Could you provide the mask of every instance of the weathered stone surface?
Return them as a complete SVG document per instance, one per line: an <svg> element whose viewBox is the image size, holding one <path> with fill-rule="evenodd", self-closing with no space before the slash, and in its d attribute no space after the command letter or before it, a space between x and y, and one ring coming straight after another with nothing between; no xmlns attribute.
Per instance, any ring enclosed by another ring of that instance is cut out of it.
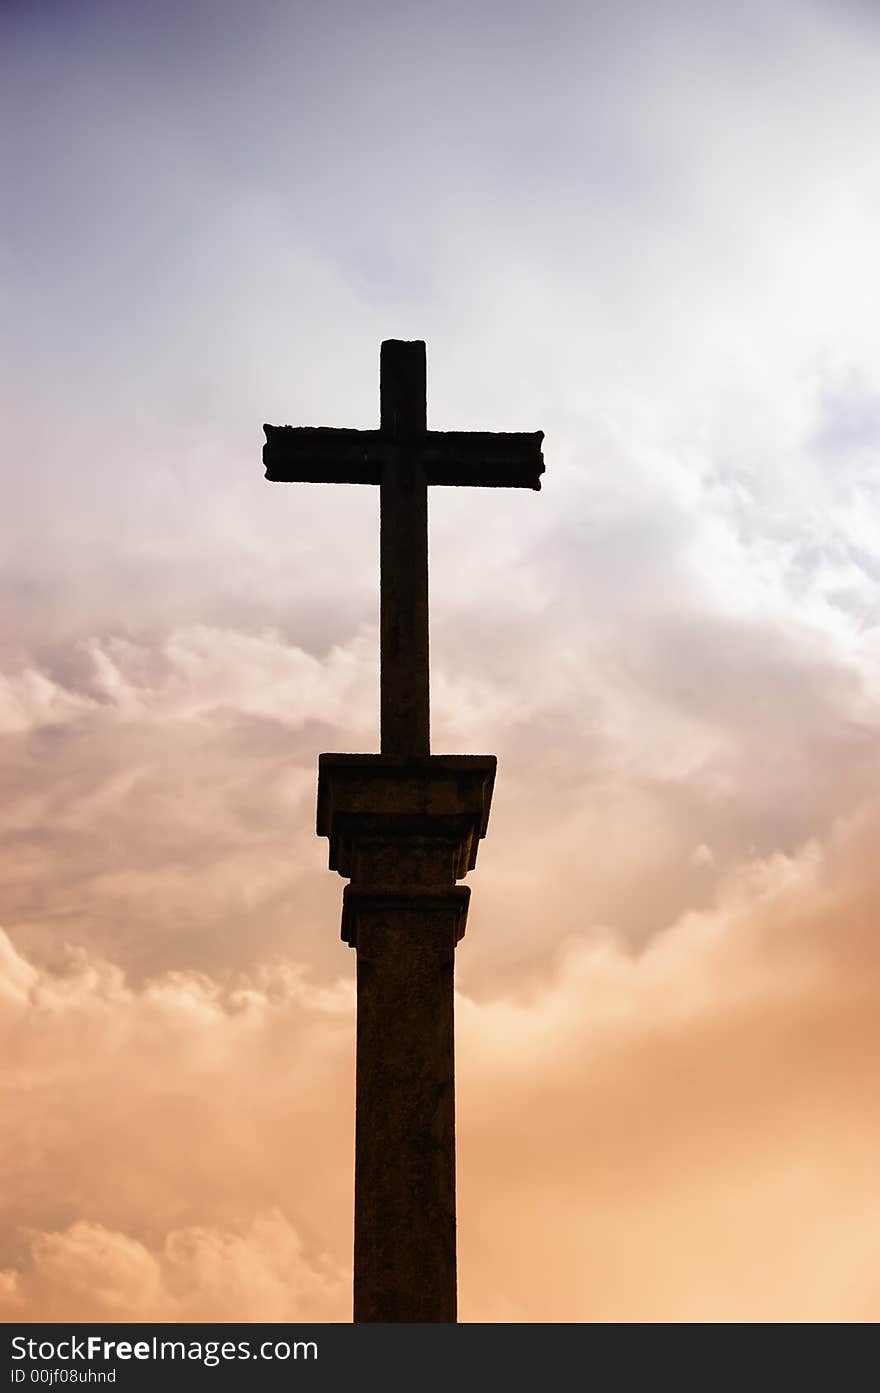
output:
<svg viewBox="0 0 880 1393"><path fill-rule="evenodd" d="M358 897L352 932L357 944L357 1030L354 1281L354 1320L360 1322L452 1322L456 1320L455 1124L453 982L454 954L460 919L460 888L434 894L423 899L365 894Z"/></svg>
<svg viewBox="0 0 880 1393"><path fill-rule="evenodd" d="M382 430L360 430L349 428L275 426L265 423L266 444L262 447L266 478L272 482L341 483L381 485L383 466L400 456L401 447ZM544 468L541 447L543 432L447 432L427 430L417 442L410 441L406 448L416 450L429 485L527 488L540 491Z"/></svg>
<svg viewBox="0 0 880 1393"><path fill-rule="evenodd" d="M358 984L354 1319L358 1321L455 1321L456 1307L453 972L455 946L464 933L470 890L454 883L475 865L478 843L487 828L496 763L493 756L427 756L408 760L389 756L328 754L319 758L317 831L330 839L330 866L352 879L343 896L342 937L358 951Z"/></svg>
<svg viewBox="0 0 880 1393"><path fill-rule="evenodd" d="M405 449L383 466L380 494L380 567L382 579L380 590L380 748L384 753L402 756L427 755L430 751L427 485L424 470L415 454Z"/></svg>
<svg viewBox="0 0 880 1393"><path fill-rule="evenodd" d="M485 836L497 762L494 756L427 756L409 759L384 755L323 754L319 760L317 832L330 840L329 866L356 883L400 886L451 885L475 866L478 840Z"/></svg>

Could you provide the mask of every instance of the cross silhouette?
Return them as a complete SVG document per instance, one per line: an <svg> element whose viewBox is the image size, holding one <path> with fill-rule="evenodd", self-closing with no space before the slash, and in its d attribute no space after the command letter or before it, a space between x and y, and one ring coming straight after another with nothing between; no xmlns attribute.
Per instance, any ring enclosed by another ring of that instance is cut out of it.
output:
<svg viewBox="0 0 880 1393"><path fill-rule="evenodd" d="M372 484L380 486L380 697L381 753L405 757L430 754L429 709L427 485L540 488L543 433L441 432L427 429L425 342L389 340L382 342L380 358L380 429L372 430L264 425L266 444L262 452L266 478L273 481Z"/></svg>

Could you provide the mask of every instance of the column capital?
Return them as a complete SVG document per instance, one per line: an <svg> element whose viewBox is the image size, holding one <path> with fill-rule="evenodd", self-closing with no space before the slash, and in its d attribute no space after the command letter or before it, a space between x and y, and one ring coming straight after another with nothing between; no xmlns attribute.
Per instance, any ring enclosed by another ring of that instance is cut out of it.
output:
<svg viewBox="0 0 880 1393"><path fill-rule="evenodd" d="M479 839L485 837L497 763L493 755L435 755L404 757L386 755L326 754L319 755L317 833L330 839L329 866L361 887L439 887L452 885L475 866Z"/></svg>
<svg viewBox="0 0 880 1393"><path fill-rule="evenodd" d="M379 885L365 888L350 883L344 888L343 897L341 938L351 947L358 948L358 928L364 917L370 922L384 924L391 922L403 927L410 925L423 941L428 932L439 933L442 939L447 937L450 959L465 932L470 894L469 887L456 885L446 888L430 887L404 889Z"/></svg>

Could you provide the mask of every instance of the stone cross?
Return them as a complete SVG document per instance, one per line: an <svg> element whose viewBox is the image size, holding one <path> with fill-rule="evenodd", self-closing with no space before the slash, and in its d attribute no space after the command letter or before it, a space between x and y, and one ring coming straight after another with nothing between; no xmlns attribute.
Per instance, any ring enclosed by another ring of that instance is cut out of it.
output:
<svg viewBox="0 0 880 1393"><path fill-rule="evenodd" d="M264 426L267 442L262 453L267 477L271 481L376 484L380 487L380 564L381 752L411 757L429 754L428 573L427 490L428 484L540 488L542 433L440 432L426 429L426 358L424 342L383 341L380 356L380 430Z"/></svg>
<svg viewBox="0 0 880 1393"><path fill-rule="evenodd" d="M540 488L543 433L438 432L427 429L425 343L391 340L381 343L379 430L266 426L263 458L270 481L378 484L380 491L380 563L381 751L379 755L322 754L319 759L317 831L330 841L330 868L351 879L343 894L342 937L357 950L354 1319L359 1322L453 1322L457 1319L456 1270L453 976L455 946L464 933L470 891L454 883L475 866L478 840L485 835L496 766L495 756L430 755L429 733L427 486L433 484Z"/></svg>

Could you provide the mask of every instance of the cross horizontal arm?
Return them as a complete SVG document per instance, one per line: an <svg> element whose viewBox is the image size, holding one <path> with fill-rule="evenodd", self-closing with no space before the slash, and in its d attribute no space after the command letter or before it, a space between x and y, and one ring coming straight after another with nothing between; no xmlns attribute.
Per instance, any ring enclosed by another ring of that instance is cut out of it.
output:
<svg viewBox="0 0 880 1393"><path fill-rule="evenodd" d="M425 470L427 482L434 485L512 487L540 490L540 475L545 471L541 447L544 432L449 432L427 431L420 441L418 456Z"/></svg>
<svg viewBox="0 0 880 1393"><path fill-rule="evenodd" d="M361 430L346 428L273 426L266 424L264 428L267 440L262 452L266 478L273 481L296 482L379 484L381 480L381 465L388 458L389 442L378 430Z"/></svg>
<svg viewBox="0 0 880 1393"><path fill-rule="evenodd" d="M540 488L540 476L544 470L541 446L544 432L449 432L427 431L402 446L384 432L322 427L264 426L267 441L262 453L267 479L280 482L299 482L381 484L382 466L396 458L401 447L424 468L427 483L435 485Z"/></svg>

